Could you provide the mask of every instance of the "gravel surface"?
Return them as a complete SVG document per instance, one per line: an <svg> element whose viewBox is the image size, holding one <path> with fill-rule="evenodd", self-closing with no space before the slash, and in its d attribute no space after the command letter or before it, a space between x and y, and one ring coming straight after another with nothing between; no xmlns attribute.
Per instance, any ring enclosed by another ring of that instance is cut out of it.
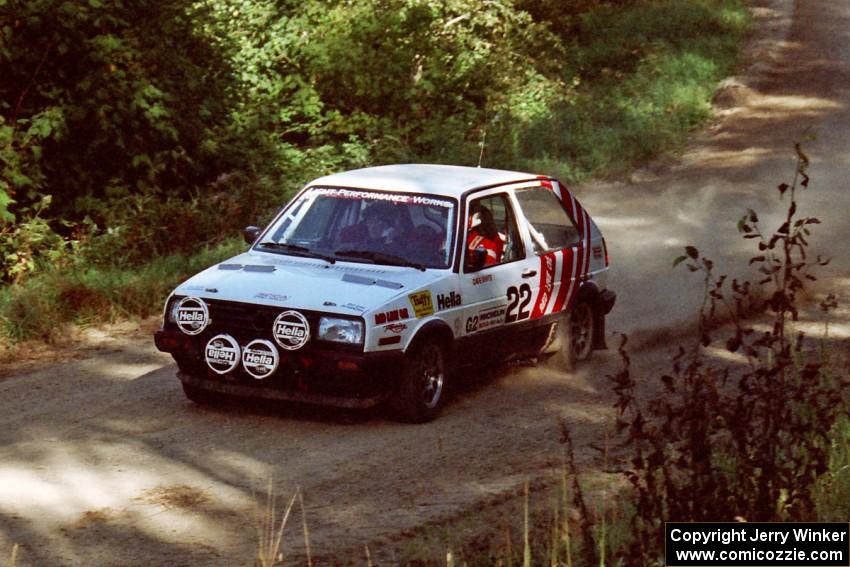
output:
<svg viewBox="0 0 850 567"><path fill-rule="evenodd" d="M255 502L264 503L268 481L282 501L301 489L313 555L330 562L370 543L396 539L426 522L439 521L516 491L526 480L547 477L561 460L557 418L562 417L573 427L578 447L599 443L612 416L611 393L604 376L618 368L615 353L601 353L570 376L538 367L512 366L475 377L462 387L438 421L418 427L385 421L380 414L297 407L274 409L241 403L201 408L185 400L169 357L155 351L149 333L129 332L80 357L13 372L0 380L0 564L14 543L21 544L18 565L249 565L256 552ZM793 141L815 135L805 146L812 158L812 186L801 205L826 223L812 246L834 256L825 284L850 288L850 239L848 175L850 168L850 6L845 1L754 1L764 32L754 40L741 75L724 84L716 124L700 134L678 160L650 165L627 182L596 183L574 188L606 234L613 267L610 280L619 300L609 320L609 331L628 331L642 348L634 353L636 366L650 370L666 362L668 339L684 330L698 303L699 285L682 270L671 271L672 260L686 244L696 244L723 264L742 266L749 255L734 227L748 205L770 223L776 212L775 186L794 175ZM284 536L284 549L291 556L305 553L298 505ZM596 452L583 447L578 458L587 470L600 466Z"/></svg>

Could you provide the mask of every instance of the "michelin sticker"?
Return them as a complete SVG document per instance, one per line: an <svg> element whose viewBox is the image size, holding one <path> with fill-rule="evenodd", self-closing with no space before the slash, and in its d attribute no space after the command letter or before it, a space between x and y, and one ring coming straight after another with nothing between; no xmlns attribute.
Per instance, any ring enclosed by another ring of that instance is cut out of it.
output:
<svg viewBox="0 0 850 567"><path fill-rule="evenodd" d="M416 318L421 318L433 314L434 312L433 304L431 294L429 290L425 290L420 292L414 293L408 295L411 304L414 310Z"/></svg>
<svg viewBox="0 0 850 567"><path fill-rule="evenodd" d="M225 374L235 369L238 365L240 361L240 349L239 345L234 338L229 335L221 334L212 338L207 344L205 350L205 359L208 367L218 374Z"/></svg>
<svg viewBox="0 0 850 567"><path fill-rule="evenodd" d="M506 310L506 304L501 306L481 311L479 314L479 321L478 330L480 331L487 330L494 327L500 326L503 322Z"/></svg>
<svg viewBox="0 0 850 567"><path fill-rule="evenodd" d="M195 335L199 334L207 327L210 322L208 307L204 301L195 297L190 296L182 299L178 304L176 312L176 322L180 330L185 333L191 335Z"/></svg>
<svg viewBox="0 0 850 567"><path fill-rule="evenodd" d="M305 317L300 313L296 311L284 311L276 319L273 326L273 335L276 343L283 348L287 350L297 350L301 348L309 341L310 335L310 329L309 324Z"/></svg>
<svg viewBox="0 0 850 567"><path fill-rule="evenodd" d="M258 339L246 345L242 352L241 358L243 367L247 373L259 380L263 379L271 375L277 368L279 361L279 355L278 351L270 341Z"/></svg>
<svg viewBox="0 0 850 567"><path fill-rule="evenodd" d="M478 315L468 318L466 322L466 333L473 333L487 330L501 325L505 316L506 310L506 305L499 306L480 311Z"/></svg>

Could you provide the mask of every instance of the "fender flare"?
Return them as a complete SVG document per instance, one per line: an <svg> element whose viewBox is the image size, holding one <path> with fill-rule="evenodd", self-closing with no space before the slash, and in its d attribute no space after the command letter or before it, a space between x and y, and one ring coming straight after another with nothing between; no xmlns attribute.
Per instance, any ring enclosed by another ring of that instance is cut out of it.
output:
<svg viewBox="0 0 850 567"><path fill-rule="evenodd" d="M593 280L582 283L576 296L576 303L581 301L588 302L591 306L594 315L595 321L593 337L593 349L604 350L608 348L605 339L605 313L599 302L602 293L598 286Z"/></svg>
<svg viewBox="0 0 850 567"><path fill-rule="evenodd" d="M406 354L414 344L428 337L436 336L445 346L445 354L453 360L455 339L454 333L449 325L443 320L438 318L434 318L419 326L414 332L404 349Z"/></svg>

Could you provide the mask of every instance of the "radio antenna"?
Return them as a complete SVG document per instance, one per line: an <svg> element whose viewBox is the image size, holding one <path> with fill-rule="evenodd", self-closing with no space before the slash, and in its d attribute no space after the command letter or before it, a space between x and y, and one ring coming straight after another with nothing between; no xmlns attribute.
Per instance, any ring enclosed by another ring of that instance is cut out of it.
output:
<svg viewBox="0 0 850 567"><path fill-rule="evenodd" d="M487 128L489 121L487 115L486 105L485 107L485 119L483 129L481 142L479 143L480 149L477 167L480 168L483 160L484 150L485 152L486 142Z"/></svg>

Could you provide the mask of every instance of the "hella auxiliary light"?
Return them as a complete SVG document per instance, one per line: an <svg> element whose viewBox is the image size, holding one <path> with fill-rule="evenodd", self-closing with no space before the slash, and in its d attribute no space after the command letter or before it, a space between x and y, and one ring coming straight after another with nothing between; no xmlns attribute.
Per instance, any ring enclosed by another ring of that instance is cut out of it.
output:
<svg viewBox="0 0 850 567"><path fill-rule="evenodd" d="M210 324L211 320L209 310L207 305L202 299L195 297L184 297L181 299L175 299L168 309L166 315L169 323L175 323L182 332L189 335L195 335L199 334Z"/></svg>
<svg viewBox="0 0 850 567"><path fill-rule="evenodd" d="M319 324L318 339L328 341L351 344L358 344L362 343L363 337L363 322L356 320L346 319L331 317L320 317Z"/></svg>

